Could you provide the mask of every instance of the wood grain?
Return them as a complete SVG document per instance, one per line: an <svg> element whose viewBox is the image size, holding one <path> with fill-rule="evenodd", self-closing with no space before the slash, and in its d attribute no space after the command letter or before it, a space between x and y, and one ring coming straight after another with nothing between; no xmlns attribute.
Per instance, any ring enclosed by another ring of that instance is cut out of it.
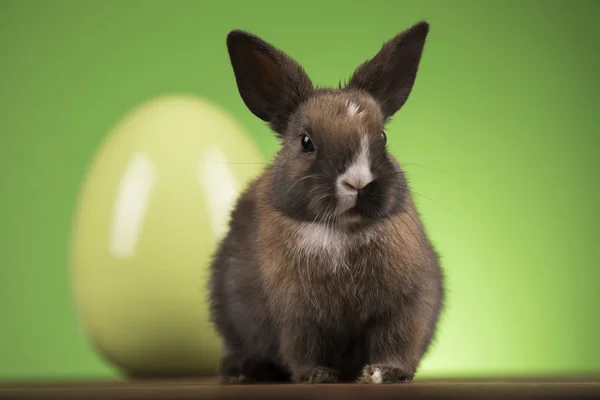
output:
<svg viewBox="0 0 600 400"><path fill-rule="evenodd" d="M7 382L0 385L0 399L83 399L87 400L106 399L240 399L244 400L278 398L287 400L306 399L389 399L466 399L476 398L497 399L503 398L532 399L552 399L567 398L571 399L600 398L600 377L566 377L564 378L511 378L423 380L410 384L386 385L377 386L352 384L322 385L264 385L220 386L213 379L195 380L170 380L124 381L30 382Z"/></svg>

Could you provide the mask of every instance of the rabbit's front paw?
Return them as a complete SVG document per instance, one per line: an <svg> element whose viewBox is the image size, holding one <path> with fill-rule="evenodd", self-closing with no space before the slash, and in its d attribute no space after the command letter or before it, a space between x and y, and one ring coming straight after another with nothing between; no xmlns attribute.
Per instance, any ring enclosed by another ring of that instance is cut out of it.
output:
<svg viewBox="0 0 600 400"><path fill-rule="evenodd" d="M383 365L366 365L363 369L362 374L358 381L359 383L372 384L406 383L412 382L413 378L413 374L408 374L396 367Z"/></svg>

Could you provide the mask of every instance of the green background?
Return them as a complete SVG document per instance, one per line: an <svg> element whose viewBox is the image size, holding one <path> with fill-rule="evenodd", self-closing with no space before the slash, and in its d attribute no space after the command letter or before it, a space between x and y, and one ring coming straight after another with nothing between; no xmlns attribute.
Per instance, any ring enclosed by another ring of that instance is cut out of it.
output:
<svg viewBox="0 0 600 400"><path fill-rule="evenodd" d="M229 29L242 28L258 34L299 60L317 84L334 85L378 50L383 41L423 18L432 24L417 83L408 103L387 129L391 150L406 167L422 216L442 258L447 277L448 301L435 346L422 365L421 376L458 376L581 373L600 372L599 266L600 214L597 209L599 188L596 156L600 143L599 1L314 1L293 2L273 1L4 1L0 2L0 354L0 379L31 377L58 378L115 376L113 368L102 361L87 343L75 317L70 290L68 257L72 216L84 175L108 129L135 105L159 95L182 92L201 95L229 110L247 128L266 160L277 150L277 142L262 122L248 112L239 97L226 52L225 37Z"/></svg>

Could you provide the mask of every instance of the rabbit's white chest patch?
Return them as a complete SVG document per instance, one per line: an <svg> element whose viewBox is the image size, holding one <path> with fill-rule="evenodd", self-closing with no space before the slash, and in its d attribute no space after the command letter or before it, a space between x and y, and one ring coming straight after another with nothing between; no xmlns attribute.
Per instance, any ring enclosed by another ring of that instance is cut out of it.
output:
<svg viewBox="0 0 600 400"><path fill-rule="evenodd" d="M300 225L298 241L295 245L295 255L307 259L317 259L330 265L332 269L336 270L342 268L347 269L351 267L348 264L348 253L351 248L366 244L370 241L371 237L367 234L355 235L351 235L331 227L318 223L307 223Z"/></svg>

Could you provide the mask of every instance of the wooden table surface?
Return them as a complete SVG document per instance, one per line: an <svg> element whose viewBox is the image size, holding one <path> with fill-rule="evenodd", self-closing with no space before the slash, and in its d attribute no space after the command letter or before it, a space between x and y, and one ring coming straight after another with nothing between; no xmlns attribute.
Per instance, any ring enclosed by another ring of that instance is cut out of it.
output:
<svg viewBox="0 0 600 400"><path fill-rule="evenodd" d="M476 379L436 380L422 379L410 384L384 385L360 385L356 384L312 385L305 384L221 386L211 379L201 380L162 380L98 382L20 382L0 383L0 399L83 399L87 400L106 399L239 399L244 400L278 398L287 400L304 399L366 399L370 400L391 399L461 399L481 398L490 399L518 398L549 399L566 398L570 399L595 398L600 399L600 377L581 378L525 379Z"/></svg>

